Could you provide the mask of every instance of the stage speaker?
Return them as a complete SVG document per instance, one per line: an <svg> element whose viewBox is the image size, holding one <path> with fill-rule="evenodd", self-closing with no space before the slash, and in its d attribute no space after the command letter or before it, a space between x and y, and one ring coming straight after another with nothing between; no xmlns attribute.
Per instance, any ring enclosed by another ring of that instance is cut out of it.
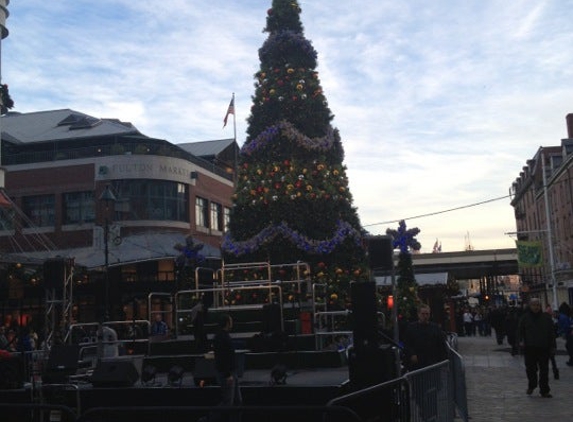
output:
<svg viewBox="0 0 573 422"><path fill-rule="evenodd" d="M216 376L215 361L214 359L196 358L194 362L194 367L192 373L195 385L201 387L217 384Z"/></svg>
<svg viewBox="0 0 573 422"><path fill-rule="evenodd" d="M45 261L43 265L43 272L44 284L46 289L63 289L65 278L65 271L66 263L65 259L61 258L52 258Z"/></svg>
<svg viewBox="0 0 573 422"><path fill-rule="evenodd" d="M378 347L361 351L350 346L348 356L349 380L352 386L359 389L378 384L397 378L396 367L396 352L392 346L386 344Z"/></svg>
<svg viewBox="0 0 573 422"><path fill-rule="evenodd" d="M94 387L102 388L111 387L132 387L139 378L138 372L133 362L128 360L113 360L111 361L100 361L96 367L90 379L90 381Z"/></svg>
<svg viewBox="0 0 573 422"><path fill-rule="evenodd" d="M56 344L51 347L48 359L42 378L43 383L48 384L59 384L68 382L70 376L76 374L79 364L79 355L80 349L79 345Z"/></svg>
<svg viewBox="0 0 573 422"><path fill-rule="evenodd" d="M19 389L23 387L24 381L24 360L19 356L4 357L0 356L0 390Z"/></svg>
<svg viewBox="0 0 573 422"><path fill-rule="evenodd" d="M391 270L393 267L393 257L394 253L393 240L391 236L379 235L381 236L373 236L368 239L368 255L370 268L380 270Z"/></svg>
<svg viewBox="0 0 573 422"><path fill-rule="evenodd" d="M352 310L353 326L353 341L356 349L373 348L377 347L378 339L378 332L375 282L351 282L351 289Z"/></svg>
<svg viewBox="0 0 573 422"><path fill-rule="evenodd" d="M281 312L280 305L276 303L271 303L269 304L265 304L262 309L263 315L262 319L263 325L263 333L269 334L282 331L281 325Z"/></svg>

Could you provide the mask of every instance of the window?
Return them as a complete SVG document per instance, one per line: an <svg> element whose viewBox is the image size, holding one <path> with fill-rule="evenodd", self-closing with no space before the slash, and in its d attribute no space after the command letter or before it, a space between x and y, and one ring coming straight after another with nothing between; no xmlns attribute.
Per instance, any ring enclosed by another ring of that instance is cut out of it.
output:
<svg viewBox="0 0 573 422"><path fill-rule="evenodd" d="M211 224L211 228L214 230L218 231L222 231L223 227L223 222L222 205L215 202L211 202L210 206L211 212L210 218Z"/></svg>
<svg viewBox="0 0 573 422"><path fill-rule="evenodd" d="M14 230L15 226L14 221L16 215L15 210L11 207L0 207L0 231Z"/></svg>
<svg viewBox="0 0 573 422"><path fill-rule="evenodd" d="M95 204L93 192L72 192L63 194L63 224L73 224L90 223L95 221Z"/></svg>
<svg viewBox="0 0 573 422"><path fill-rule="evenodd" d="M208 205L207 207L208 201L204 198L196 196L196 200L195 213L196 213L195 217L196 227L209 227L208 222Z"/></svg>
<svg viewBox="0 0 573 422"><path fill-rule="evenodd" d="M230 218L231 212L231 208L227 207L224 207L223 229L223 231L227 232L229 229Z"/></svg>
<svg viewBox="0 0 573 422"><path fill-rule="evenodd" d="M123 220L157 220L188 221L188 202L187 185L180 183L168 181L150 180L143 179L139 180L126 180L114 182L114 192L117 192L117 201L115 207L118 217Z"/></svg>
<svg viewBox="0 0 573 422"><path fill-rule="evenodd" d="M36 196L28 196L22 198L22 209L28 220L23 224L27 227L47 227L55 225L55 195L38 195Z"/></svg>

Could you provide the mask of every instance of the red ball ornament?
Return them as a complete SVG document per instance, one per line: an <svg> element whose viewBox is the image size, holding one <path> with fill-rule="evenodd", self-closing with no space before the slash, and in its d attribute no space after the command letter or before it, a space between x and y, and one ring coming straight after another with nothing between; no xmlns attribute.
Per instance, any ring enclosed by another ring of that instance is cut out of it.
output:
<svg viewBox="0 0 573 422"><path fill-rule="evenodd" d="M271 8L270 7L267 11L267 13L269 16L273 14L273 9Z"/></svg>

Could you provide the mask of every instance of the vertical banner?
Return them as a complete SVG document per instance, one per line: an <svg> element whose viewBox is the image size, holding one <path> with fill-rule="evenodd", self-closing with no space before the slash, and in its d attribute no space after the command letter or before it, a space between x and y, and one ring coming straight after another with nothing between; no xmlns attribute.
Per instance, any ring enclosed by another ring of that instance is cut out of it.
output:
<svg viewBox="0 0 573 422"><path fill-rule="evenodd" d="M541 267L543 264L541 242L539 241L521 241L517 240L516 245L518 258L518 262L519 266L524 267Z"/></svg>

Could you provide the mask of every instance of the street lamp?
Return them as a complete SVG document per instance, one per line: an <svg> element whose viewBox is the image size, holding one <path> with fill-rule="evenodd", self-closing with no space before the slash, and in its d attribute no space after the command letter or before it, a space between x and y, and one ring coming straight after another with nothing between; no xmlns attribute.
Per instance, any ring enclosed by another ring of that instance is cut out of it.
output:
<svg viewBox="0 0 573 422"><path fill-rule="evenodd" d="M111 190L110 185L107 185L98 199L105 205L104 214L104 254L105 258L104 265L105 276L104 283L104 320L109 322L110 315L109 290L110 292L109 279L109 228L110 224L109 217L109 207L115 203L117 199Z"/></svg>

